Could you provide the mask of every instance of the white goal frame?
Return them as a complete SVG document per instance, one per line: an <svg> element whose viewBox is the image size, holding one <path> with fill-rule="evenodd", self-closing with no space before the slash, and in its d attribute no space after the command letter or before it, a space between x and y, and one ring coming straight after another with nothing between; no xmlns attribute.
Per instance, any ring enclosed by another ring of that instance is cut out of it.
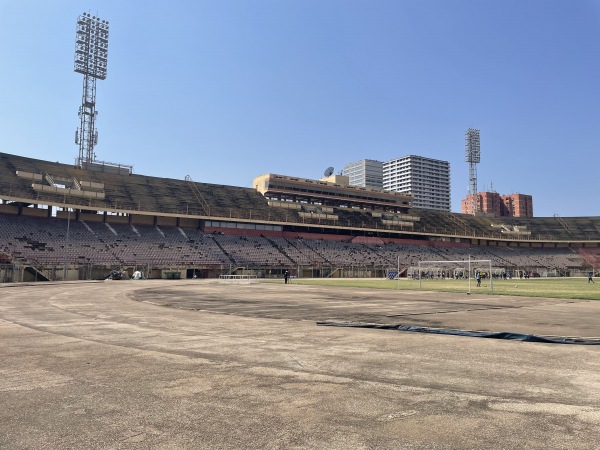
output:
<svg viewBox="0 0 600 450"><path fill-rule="evenodd" d="M484 260L473 260L469 258L468 260L454 260L432 261L419 261L418 266L418 271L419 287L422 288L422 265L446 265L452 263L458 263L467 264L468 270L468 293L471 293L472 264L476 264L487 263L489 276L490 292L494 293L493 292L493 281L492 264L492 260L488 259Z"/></svg>
<svg viewBox="0 0 600 450"><path fill-rule="evenodd" d="M238 284L242 284L257 283L258 279L257 275L249 275L243 274L245 275L219 275L219 282L221 283Z"/></svg>

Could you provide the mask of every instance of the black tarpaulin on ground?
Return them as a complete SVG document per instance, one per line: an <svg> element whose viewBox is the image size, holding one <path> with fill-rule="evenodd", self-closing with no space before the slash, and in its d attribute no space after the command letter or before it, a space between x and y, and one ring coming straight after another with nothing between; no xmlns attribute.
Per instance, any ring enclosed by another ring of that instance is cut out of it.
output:
<svg viewBox="0 0 600 450"><path fill-rule="evenodd" d="M544 336L507 332L474 331L453 329L435 328L425 327L412 325L394 324L380 324L352 322L319 321L316 325L323 326L365 328L391 330L414 332L472 337L514 340L532 342L560 344L595 345L600 345L600 339L593 338L564 337L556 336Z"/></svg>

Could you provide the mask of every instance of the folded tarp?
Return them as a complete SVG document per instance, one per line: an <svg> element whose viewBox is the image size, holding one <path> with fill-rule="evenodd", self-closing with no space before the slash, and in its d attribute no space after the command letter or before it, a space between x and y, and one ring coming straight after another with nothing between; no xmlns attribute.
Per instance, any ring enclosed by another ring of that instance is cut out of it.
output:
<svg viewBox="0 0 600 450"><path fill-rule="evenodd" d="M560 344L600 345L600 338L584 338L574 337L544 336L507 332L474 331L454 329L434 328L410 325L396 324L377 324L371 323L349 322L321 321L316 324L322 326L365 328L391 330L414 332L449 335L485 338L515 340L533 342Z"/></svg>

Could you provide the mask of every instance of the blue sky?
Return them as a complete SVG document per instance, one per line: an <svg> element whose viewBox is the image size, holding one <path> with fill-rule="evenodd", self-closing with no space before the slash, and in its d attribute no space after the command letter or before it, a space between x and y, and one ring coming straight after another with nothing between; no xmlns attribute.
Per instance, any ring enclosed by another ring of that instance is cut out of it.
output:
<svg viewBox="0 0 600 450"><path fill-rule="evenodd" d="M74 141L82 92L82 76L73 71L76 17L87 11L110 22L108 78L97 83L97 159L133 165L136 173L182 179L189 174L195 181L249 187L254 177L267 172L318 179L329 165L339 171L349 162L367 158L384 161L411 154L450 161L453 211L458 212L469 187L469 173L464 153L464 132L470 127L481 129L481 162L478 166L479 189L533 195L535 216L599 216L600 84L600 0L226 0L202 1L108 0L84 1L0 0L0 151L72 164L79 150Z"/></svg>

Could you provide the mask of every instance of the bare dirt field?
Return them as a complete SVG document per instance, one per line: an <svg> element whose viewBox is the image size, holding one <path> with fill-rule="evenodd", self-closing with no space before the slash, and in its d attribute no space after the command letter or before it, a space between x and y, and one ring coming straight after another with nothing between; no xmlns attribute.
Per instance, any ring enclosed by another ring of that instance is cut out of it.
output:
<svg viewBox="0 0 600 450"><path fill-rule="evenodd" d="M0 448L103 449L301 449L586 449L600 448L600 345L551 344L372 329L317 326L320 321L362 322L566 336L600 337L600 302L591 301L366 289L257 283L228 285L212 280L168 281L148 280L0 286Z"/></svg>

